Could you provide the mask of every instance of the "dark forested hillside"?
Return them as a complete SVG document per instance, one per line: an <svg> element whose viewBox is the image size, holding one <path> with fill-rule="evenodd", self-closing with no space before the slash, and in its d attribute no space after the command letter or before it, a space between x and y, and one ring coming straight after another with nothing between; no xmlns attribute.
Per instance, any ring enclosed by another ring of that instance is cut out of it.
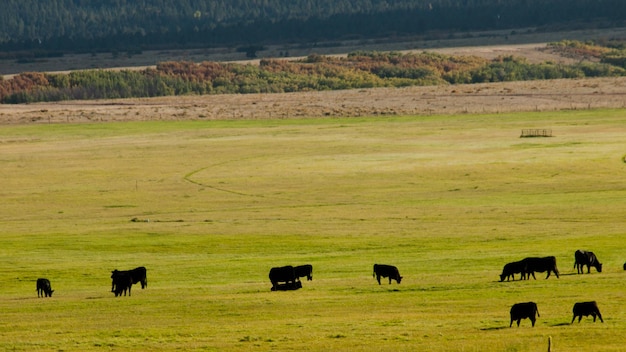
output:
<svg viewBox="0 0 626 352"><path fill-rule="evenodd" d="M583 26L591 23L612 26L622 25L626 15L626 1L622 0L174 0L3 0L0 15L0 51L43 51L47 52L98 51L204 46L243 45L286 42L313 42L317 41L420 34L432 31L455 31L501 29L535 26Z"/></svg>

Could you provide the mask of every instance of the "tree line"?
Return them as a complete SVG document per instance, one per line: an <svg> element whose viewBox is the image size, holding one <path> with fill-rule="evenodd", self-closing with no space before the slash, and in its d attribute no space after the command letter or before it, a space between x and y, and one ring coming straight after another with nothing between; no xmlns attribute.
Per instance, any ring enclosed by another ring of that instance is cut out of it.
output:
<svg viewBox="0 0 626 352"><path fill-rule="evenodd" d="M76 71L68 73L42 73L28 72L17 75L10 79L0 79L0 103L24 103L81 99L106 99L196 94L255 93L272 93L386 87L394 87L455 84L570 78L626 76L626 50L622 43L606 43L602 45L572 41L565 41L549 45L555 50L585 55L594 60L584 61L571 65L548 62L536 64L519 57L503 56L490 60L473 56L452 56L427 52L417 53L379 52L354 52L344 57L323 56L314 54L300 60L263 59L259 65L209 62L163 62L152 68L137 71L125 70L120 71L92 70Z"/></svg>
<svg viewBox="0 0 626 352"><path fill-rule="evenodd" d="M342 0L84 0L3 0L0 15L0 52L49 52L56 54L67 52L87 52L139 50L187 47L227 46L257 44L332 41L343 39L367 38L424 34L430 32L450 32L531 27L583 26L593 24L605 26L622 26L626 17L626 2L621 0Z"/></svg>

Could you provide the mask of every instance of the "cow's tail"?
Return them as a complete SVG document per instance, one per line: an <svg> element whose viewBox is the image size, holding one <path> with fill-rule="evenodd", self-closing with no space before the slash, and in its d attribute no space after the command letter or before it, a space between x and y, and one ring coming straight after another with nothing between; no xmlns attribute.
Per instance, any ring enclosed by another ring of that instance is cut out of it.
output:
<svg viewBox="0 0 626 352"><path fill-rule="evenodd" d="M537 307L535 307L536 312L538 317L540 317L540 315Z"/></svg>

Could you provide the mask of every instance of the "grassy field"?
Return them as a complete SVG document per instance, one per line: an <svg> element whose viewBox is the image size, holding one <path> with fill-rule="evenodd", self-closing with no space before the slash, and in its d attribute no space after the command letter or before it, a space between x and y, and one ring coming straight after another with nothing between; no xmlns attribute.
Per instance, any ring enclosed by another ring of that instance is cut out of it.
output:
<svg viewBox="0 0 626 352"><path fill-rule="evenodd" d="M555 351L623 351L626 326L624 270L626 219L625 148L626 110L596 110L541 113L381 118L199 122L141 122L8 126L0 127L0 195L0 349L22 351L160 350L437 351L546 351L550 336ZM530 256L556 255L562 277L501 283L498 276L504 264ZM271 292L267 275L271 266L312 263L314 278L297 291ZM110 270L148 267L148 289L135 285L131 297L114 297L110 291ZM528 321L509 329L509 308L513 303L536 301L541 316L533 329ZM602 273L575 275L573 252L580 248L594 251L605 266ZM574 302L596 300L606 321L593 323L590 317L570 326ZM378 285L372 275L373 263L396 264L404 278L401 284ZM53 298L37 299L34 280L49 277L55 290ZM518 138L522 128L552 128L554 138Z"/></svg>

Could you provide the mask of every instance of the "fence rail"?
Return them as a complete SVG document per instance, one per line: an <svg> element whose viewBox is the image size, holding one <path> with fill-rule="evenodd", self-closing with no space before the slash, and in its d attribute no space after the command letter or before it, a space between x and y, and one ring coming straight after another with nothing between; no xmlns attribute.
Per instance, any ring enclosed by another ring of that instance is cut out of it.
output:
<svg viewBox="0 0 626 352"><path fill-rule="evenodd" d="M550 129L522 129L521 135L520 138L535 137L552 137L552 130Z"/></svg>

